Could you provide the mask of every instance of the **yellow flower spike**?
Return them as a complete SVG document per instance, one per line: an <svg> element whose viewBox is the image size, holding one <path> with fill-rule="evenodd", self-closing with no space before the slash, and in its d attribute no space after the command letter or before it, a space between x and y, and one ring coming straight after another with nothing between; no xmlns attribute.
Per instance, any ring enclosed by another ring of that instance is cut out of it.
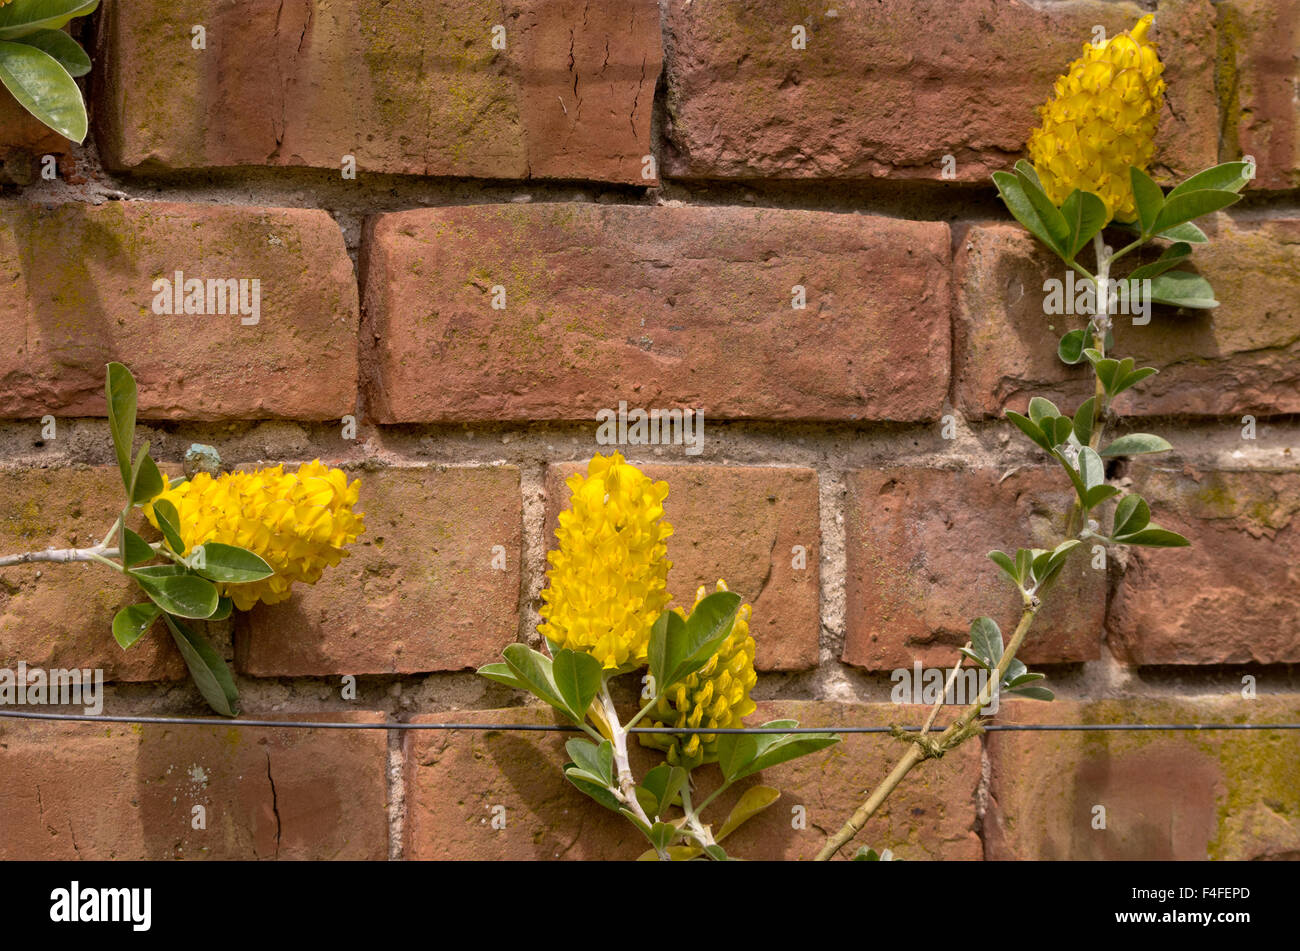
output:
<svg viewBox="0 0 1300 951"><path fill-rule="evenodd" d="M205 472L175 486L164 476L164 491L152 501L164 498L176 505L185 552L210 541L243 547L260 555L275 571L275 575L255 583L218 585L222 594L231 597L237 609L247 610L259 602L270 604L287 599L292 582L316 583L327 566L336 565L347 553L346 548L364 531L363 514L352 510L359 497L359 479L348 485L345 473L316 461L301 466L297 473L285 473L282 466L250 472L225 473L215 479ZM148 520L157 528L152 502L142 507Z"/></svg>
<svg viewBox="0 0 1300 951"><path fill-rule="evenodd" d="M645 664L652 626L668 605L667 576L671 563L666 556L666 541L673 529L663 518L668 484L652 481L616 452L607 457L596 454L587 466L587 475L575 474L565 481L571 493L570 507L560 514L556 535L559 548L548 553L548 586L543 592L540 632L558 647L589 652L607 669L631 669Z"/></svg>
<svg viewBox="0 0 1300 951"><path fill-rule="evenodd" d="M1128 167L1147 168L1154 154L1154 141L1166 87L1161 75L1163 68L1154 45L1146 38L1154 16L1147 15L1130 31L1111 38L1099 47L1086 42L1081 56L1055 84L1053 98L1039 109L1042 125L1031 133L1028 144L1029 155L1048 197L1059 207L1074 189L1096 194L1105 203L1109 219L1130 221L1137 217Z"/></svg>
<svg viewBox="0 0 1300 951"><path fill-rule="evenodd" d="M737 613L730 635L704 667L689 676L663 696L648 715L649 725L662 727L731 729L743 726L743 719L757 708L749 694L758 679L754 669L755 643L749 632L750 604L743 604ZM713 734L693 734L679 738L668 734L637 734L643 745L666 751L669 764L691 768L717 759L717 736ZM703 585L696 592L695 606L699 604L709 592ZM727 591L726 582L719 580L716 591ZM684 617L686 612L674 609Z"/></svg>

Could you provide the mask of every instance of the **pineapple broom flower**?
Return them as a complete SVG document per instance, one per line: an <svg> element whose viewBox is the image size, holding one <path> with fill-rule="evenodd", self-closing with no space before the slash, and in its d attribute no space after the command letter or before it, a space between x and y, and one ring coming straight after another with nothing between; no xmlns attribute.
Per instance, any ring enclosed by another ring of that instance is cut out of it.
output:
<svg viewBox="0 0 1300 951"><path fill-rule="evenodd" d="M195 445L186 456L187 480L174 483L161 473L146 443L136 450L135 437L138 392L135 378L122 363L112 362L106 366L105 393L108 425L125 494L123 511L99 542L86 548L56 549L0 557L0 568L38 562L57 563L96 562L135 582L145 599L118 610L112 622L112 635L123 649L130 649L161 620L165 624L205 700L217 714L236 716L239 697L234 679L219 653L190 620L225 620L233 609L285 600L294 581L316 584L325 567L336 564L364 529L362 513L353 511L359 497L360 480L348 483L345 473L315 460L288 474L280 467L212 476L221 466L213 447ZM137 508L164 537L150 544L127 524Z"/></svg>
<svg viewBox="0 0 1300 951"><path fill-rule="evenodd" d="M757 708L749 694L758 679L754 667L755 643L749 632L750 604L743 604L737 612L730 635L702 668L671 688L659 698L648 714L650 725L659 727L732 729L744 726L742 719ZM691 768L717 759L717 735L695 733L682 736L667 734L638 734L643 745L666 751L669 764ZM706 586L699 586L694 605L699 606L708 593ZM729 590L724 581L718 580L716 590L722 592ZM674 611L685 621L689 616L680 607Z"/></svg>
<svg viewBox="0 0 1300 951"><path fill-rule="evenodd" d="M1177 269L1208 236L1193 220L1233 205L1255 173L1254 161L1226 162L1193 175L1167 193L1144 171L1151 159L1164 90L1161 62L1146 35L1153 18L1147 15L1130 32L1089 48L1056 83L1053 96L1040 111L1043 122L1027 142L1033 165L1021 160L1011 172L994 172L994 182L1011 215L1095 289L1086 326L1067 330L1056 347L1061 361L1072 366L1091 365L1092 395L1064 412L1047 398L1031 397L1025 416L1007 409L1006 417L1041 451L1063 468L1077 495L1068 513L1062 513L1064 537L1054 548L988 552L988 556L1022 597L1022 614L1008 642L992 617L976 618L947 683L954 683L968 661L990 675L979 696L943 729L929 732L945 700L941 691L919 733L896 727L891 731L907 744L907 752L817 855L827 861L858 834L915 766L943 755L980 732L980 718L995 694L1048 701L1054 697L1015 655L1024 644L1045 597L1075 549L1142 546L1168 549L1189 545L1187 539L1152 522L1149 503L1109 481L1104 460L1169 451L1172 445L1155 434L1134 432L1107 439L1114 398L1159 370L1114 357L1113 269L1116 262L1154 240L1168 243L1158 258L1135 268L1126 275L1128 302L1207 310L1219 306L1209 282L1202 275ZM1112 223L1132 239L1114 251L1102 231ZM1077 258L1090 242L1096 255L1095 274ZM864 846L855 858L870 860L882 857Z"/></svg>
<svg viewBox="0 0 1300 951"><path fill-rule="evenodd" d="M653 482L616 452L607 457L596 454L589 463L587 475L575 474L565 481L571 492L570 508L560 514L556 532L559 548L548 553L548 586L543 592L541 633L554 645L592 654L606 670L636 667L645 663L652 625L668 605L667 574L671 565L666 556L666 541L673 527L665 521L663 504L668 492L667 482Z"/></svg>
<svg viewBox="0 0 1300 951"><path fill-rule="evenodd" d="M1134 221L1136 211L1129 170L1131 166L1146 171L1154 152L1154 139L1163 103L1165 84L1161 76L1163 68L1154 45L1146 37L1154 17L1147 15L1131 30L1097 45L1085 42L1083 54L1072 63L1067 73L1056 80L1053 97L1039 109L1042 123L1029 137L1028 152L1046 194L1059 207L1074 189L1096 194L1106 205L1108 220Z"/></svg>
<svg viewBox="0 0 1300 951"><path fill-rule="evenodd" d="M713 594L700 587L692 611L668 610L666 541L674 532L663 516L668 484L651 480L619 454L593 456L585 473L569 477L570 505L560 516L540 613L548 654L516 642L503 649L503 660L478 669L484 678L531 693L576 724L584 734L566 741L565 778L591 799L629 819L652 844L651 858L727 857L718 842L779 798L779 791L761 784L748 787L716 834L701 818L706 808L732 785L767 768L825 748L839 741L833 733L779 733L798 724L791 720L772 721L759 741L733 733L710 733L743 726L743 717L757 709L753 700L755 643L749 632L750 607L720 581ZM701 734L637 732L644 745L666 751L668 760L647 771L638 784L628 750L631 734L643 720L652 725L641 729L701 730ZM645 667L640 709L627 720L619 714L610 682ZM700 800L692 769L716 760L722 781Z"/></svg>
<svg viewBox="0 0 1300 951"><path fill-rule="evenodd" d="M142 509L152 525L159 527L154 505L164 499L175 505L185 556L204 543L217 542L253 551L270 565L275 574L256 582L221 585L219 589L240 610L248 610L259 602L273 604L288 599L292 582L317 583L325 567L336 565L347 553L346 548L364 531L363 516L353 511L359 497L360 479L349 484L344 472L315 460L287 474L282 465L250 472L224 473L215 478L203 471L174 487L164 475L164 490Z"/></svg>

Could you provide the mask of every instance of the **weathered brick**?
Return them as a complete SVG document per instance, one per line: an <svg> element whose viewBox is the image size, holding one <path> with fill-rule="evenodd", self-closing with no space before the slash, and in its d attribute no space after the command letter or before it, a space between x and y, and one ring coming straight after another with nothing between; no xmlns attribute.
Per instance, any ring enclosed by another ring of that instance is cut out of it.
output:
<svg viewBox="0 0 1300 951"><path fill-rule="evenodd" d="M1115 400L1114 407L1122 415L1219 415L1235 413L1270 414L1300 412L1300 219L1235 219L1219 214L1207 228L1211 242L1195 249L1194 267L1210 281L1222 306L1210 311L1181 311L1157 305L1145 326L1134 326L1128 316L1116 317L1116 353L1161 370ZM969 416L1000 416L1005 408L1023 413L1031 396L1045 396L1071 412L1093 392L1088 366L1068 367L1057 358L1056 347L1061 334L1087 323L1085 317L1044 315L1045 280L1065 280L1065 268L1018 225L973 226L959 246L956 263L955 389L959 406Z"/></svg>
<svg viewBox="0 0 1300 951"><path fill-rule="evenodd" d="M1217 86L1220 96L1221 123L1220 160L1233 161L1252 154L1257 164L1256 188L1285 189L1300 187L1300 4L1294 0L1227 0L1216 5L1219 52Z"/></svg>
<svg viewBox="0 0 1300 951"><path fill-rule="evenodd" d="M111 4L103 15L100 44L107 56L97 98L101 148L111 167L149 170L236 166L305 166L339 170L345 156L353 156L359 171L486 178L571 178L642 184L642 157L650 153L650 116L662 55L658 6L651 0L621 0L597 5L571 0L436 0L375 0L322 7L311 0L228 2L221 0ZM192 24L205 25L207 50L191 49ZM494 27L504 27L505 50L492 48Z"/></svg>
<svg viewBox="0 0 1300 951"><path fill-rule="evenodd" d="M288 600L275 605L259 605L241 618L235 634L239 669L254 676L409 673L470 668L499 659L500 650L517 639L522 519L519 473L513 466L463 468L427 467L381 469L360 473L362 488L358 509L365 513L365 530L346 559L328 571L316 586L298 586Z"/></svg>
<svg viewBox="0 0 1300 951"><path fill-rule="evenodd" d="M354 275L338 226L324 211L142 202L71 203L48 207L0 201L0 331L17 346L6 347L0 357L0 417L104 415L104 365L110 360L125 361L137 377L141 417L158 419L291 418L313 420L334 419L355 411L358 309ZM189 280L260 280L260 320L249 326L238 313L161 315L154 313L156 279L173 280L178 269Z"/></svg>
<svg viewBox="0 0 1300 951"><path fill-rule="evenodd" d="M112 618L120 608L146 599L138 587L102 565L91 563L56 564L35 563L0 568L0 668L15 669L22 660L31 668L102 669L104 678L111 681L173 680L186 676L184 663L162 624L124 652L111 633ZM123 509L124 491L116 466L74 469L0 469L0 554L7 555L54 548L87 547L100 542ZM132 520L130 526L141 532L142 525Z"/></svg>
<svg viewBox="0 0 1300 951"><path fill-rule="evenodd" d="M770 0L668 5L666 15L668 139L665 174L693 178L943 178L945 156L953 156L957 181L983 182L1023 154L1026 139L1039 120L1037 107L1049 98L1053 84L1101 24L1111 35L1131 27L1144 11L1135 4L1082 0L1044 4L988 3L983 0L927 0L829 7ZM1214 12L1209 0L1161 0L1153 35L1165 63L1169 92L1158 138L1157 175L1185 175L1212 165L1216 160ZM793 26L807 31L807 49L792 48Z"/></svg>
<svg viewBox="0 0 1300 951"><path fill-rule="evenodd" d="M235 720L213 727L0 721L0 812L6 833L0 839L0 859L331 859L382 860L388 856L387 785L387 744L385 731L248 727ZM380 723L384 715L370 712L259 716L257 718ZM203 806L206 829L194 828L196 806Z"/></svg>
<svg viewBox="0 0 1300 951"><path fill-rule="evenodd" d="M491 731L429 731L409 731L404 735L408 781L405 856L417 859L634 859L650 846L627 820L589 800L562 777L561 766L568 760L562 745L570 735ZM866 791L887 774L903 747L885 735L852 734L837 745L742 781L720 797L706 816L718 830L741 791L760 782L782 790L782 798L722 843L737 856L758 859L810 859L861 803ZM981 758L976 744L968 743L899 789L853 844L892 849L902 859L979 859L982 847L973 827ZM791 701L767 701L748 719L752 726L777 718L795 718L804 726L880 725L922 719L923 711L887 705L854 705ZM415 722L529 724L557 722L549 710L518 707L486 711L462 711L418 717ZM630 751L636 776L662 760L662 755L634 743ZM694 772L706 794L721 780L715 765ZM493 809L505 807L506 828L492 829ZM795 805L803 806L807 828L795 829Z"/></svg>
<svg viewBox="0 0 1300 951"><path fill-rule="evenodd" d="M380 422L560 419L593 420L599 408L692 406L710 418L915 420L937 418L947 388L949 235L946 224L819 212L712 207L659 207L556 204L445 207L382 215L370 220L363 250L367 344L373 346L368 404ZM807 309L792 308L793 286L806 286ZM492 309L492 287L505 287L506 309Z"/></svg>
<svg viewBox="0 0 1300 951"><path fill-rule="evenodd" d="M1008 639L1021 612L1021 598L986 555L987 551L1051 547L1060 542L1074 494L1065 474L1049 469L1023 469L1006 475L999 469L949 470L913 468L859 470L850 474L846 527L848 587L845 662L875 670L909 668L918 660L926 667L952 666L958 648L968 641L970 623L980 615L993 617ZM1098 658L1106 603L1106 573L1092 568L1090 558L1077 552L1062 572L1019 656L1028 663L1075 662Z"/></svg>
<svg viewBox="0 0 1300 951"><path fill-rule="evenodd" d="M665 504L666 519L675 529L668 542L669 588L675 603L690 608L699 584L712 589L719 578L754 607L749 629L756 642L756 667L761 670L800 670L817 665L820 627L820 533L817 477L813 470L798 468L638 465L649 478L667 481L671 489ZM559 512L568 506L570 493L564 482L573 472L586 472L586 464L568 463L548 468L545 534L548 548L554 548ZM803 568L797 568L795 546L803 546Z"/></svg>
<svg viewBox="0 0 1300 951"><path fill-rule="evenodd" d="M1108 622L1110 640L1136 664L1300 663L1300 471L1176 471L1144 465L1134 470L1134 489L1150 502L1153 521L1186 535L1192 547L1171 551L1135 548L1114 597Z"/></svg>
<svg viewBox="0 0 1300 951"><path fill-rule="evenodd" d="M11 181L25 184L36 177L35 158L47 154L60 155L67 151L68 141L32 117L12 96L7 90L0 88L0 181Z"/></svg>
<svg viewBox="0 0 1300 951"><path fill-rule="evenodd" d="M984 820L985 858L1001 860L1239 860L1300 858L1300 765L1295 732L1271 731L1150 732L996 732L986 739L991 771L989 807ZM1243 700L1235 696L1175 700L1009 701L998 714L997 721L1045 724L1186 723L1294 723L1300 716L1300 698L1292 695ZM1094 828L1098 805L1105 808L1105 829Z"/></svg>

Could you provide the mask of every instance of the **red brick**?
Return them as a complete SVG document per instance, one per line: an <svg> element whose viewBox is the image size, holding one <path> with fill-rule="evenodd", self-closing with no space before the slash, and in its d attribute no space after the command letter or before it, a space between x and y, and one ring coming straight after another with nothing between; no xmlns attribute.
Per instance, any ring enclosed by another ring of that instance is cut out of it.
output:
<svg viewBox="0 0 1300 951"><path fill-rule="evenodd" d="M509 0L505 3L408 0L332 5L326 9L308 0L229 2L222 0L114 4L104 12L100 43L106 54L97 97L101 149L111 167L147 170L239 166L307 166L340 171L344 155L354 155L358 171L485 178L577 178L643 184L641 159L650 153L650 116L662 55L658 8L652 0L621 0L597 5L568 0ZM191 49L191 25L206 26L207 50ZM506 50L492 49L492 29L505 26Z"/></svg>
<svg viewBox="0 0 1300 951"><path fill-rule="evenodd" d="M628 821L588 799L562 777L565 734L429 730L404 734L408 777L405 857L417 859L633 859L650 846ZM837 831L902 752L902 745L886 736L853 734L838 745L765 772L724 793L705 816L717 830L742 790L760 782L781 789L783 797L722 844L738 857L761 859L812 859L830 832ZM975 832L975 795L980 773L979 748L973 741L945 757L940 766L919 768L854 842L892 850L904 859L979 859L982 848ZM885 705L852 705L791 701L767 701L749 719L751 726L777 718L795 718L804 726L884 725L911 717L919 723L922 711ZM518 707L485 711L462 711L417 717L414 722L528 724L557 722L549 710ZM636 777L661 760L662 755L634 743L631 756ZM705 796L721 779L715 765L694 771ZM505 807L506 828L493 830L491 822L495 806ZM793 829L795 805L804 806L807 828Z"/></svg>
<svg viewBox="0 0 1300 951"><path fill-rule="evenodd" d="M733 3L669 4L666 15L667 176L703 178L861 179L874 178L941 179L944 155L954 156L957 181L986 182L992 172L1012 165L1039 119L1037 107L1049 98L1054 83L1100 24L1112 35L1132 26L1144 11L1134 4L1081 0L1046 4L988 3L983 0L927 0L814 8L775 0L749 0ZM1215 163L1214 12L1209 0L1161 0L1153 35L1165 64L1169 90L1158 140L1156 174L1189 175ZM792 26L806 27L807 49L792 49Z"/></svg>
<svg viewBox="0 0 1300 951"><path fill-rule="evenodd" d="M126 361L139 383L141 417L158 419L291 418L322 421L355 412L357 299L354 275L338 226L323 211L141 202L71 203L48 207L0 201L0 330L17 344L0 354L0 375L5 381L0 417L104 415L104 366L109 359ZM158 315L153 312L155 279L172 279L178 269L192 279L260 279L260 323L242 326L240 315Z"/></svg>
<svg viewBox="0 0 1300 951"><path fill-rule="evenodd" d="M385 859L388 853L387 782L386 731L245 727L235 720L212 727L0 721L0 813L6 833L0 840L0 859L110 859ZM257 718L380 723L383 714L343 712ZM193 829L194 806L204 806L207 829Z"/></svg>
<svg viewBox="0 0 1300 951"><path fill-rule="evenodd" d="M1234 161L1251 154L1258 164L1254 188L1285 189L1300 187L1300 5L1295 0L1226 0L1216 6L1219 49L1218 70L1222 134L1220 141L1220 160Z"/></svg>
<svg viewBox="0 0 1300 951"><path fill-rule="evenodd" d="M1273 731L1149 732L995 732L986 740L991 769L988 809L984 819L985 858L1000 860L1239 860L1300 858L1300 768L1295 732ZM1190 700L1009 701L998 714L997 721L1062 724L1167 723L1294 723L1300 716L1300 697L1290 695L1244 700L1234 696L1204 697ZM1106 829L1093 829L1095 805L1104 807Z"/></svg>
<svg viewBox="0 0 1300 951"><path fill-rule="evenodd" d="M379 422L592 419L601 408L690 406L704 410L706 418L919 420L937 418L947 386L949 237L946 225L821 212L713 207L657 207L557 204L445 207L382 215L370 220L362 254L369 345L369 405ZM806 286L807 310L792 309L792 286ZM491 287L506 287L506 310L491 308Z"/></svg>
<svg viewBox="0 0 1300 951"><path fill-rule="evenodd" d="M913 468L859 470L850 474L846 519L848 584L845 662L877 671L911 667L917 660L927 667L951 666L969 637L970 622L981 615L993 617L1008 640L1020 615L1021 597L986 556L987 551L1053 547L1062 540L1065 518L1075 495L1063 472L1046 469L1022 469L1004 477L1001 469L948 470ZM1018 657L1029 663L1075 662L1098 658L1106 601L1106 572L1092 568L1086 548L1079 550L1063 570Z"/></svg>
<svg viewBox="0 0 1300 951"><path fill-rule="evenodd" d="M37 176L36 158L47 154L62 155L67 151L69 144L67 140L32 117L12 96L7 90L0 88L0 181L10 181L26 184Z"/></svg>
<svg viewBox="0 0 1300 951"><path fill-rule="evenodd" d="M111 634L112 617L125 605L147 600L139 588L107 567L91 563L58 564L38 563L0 568L0 668L16 669L19 662L46 669L101 669L108 681L141 681L174 680L187 676L185 665L161 623L128 650L121 649ZM116 466L78 469L0 469L0 556L54 548L87 547L100 542L123 509L124 492ZM143 532L143 519L137 516L128 525Z"/></svg>
<svg viewBox="0 0 1300 951"><path fill-rule="evenodd" d="M240 670L254 676L408 673L471 668L499 659L500 650L517 639L522 520L519 472L512 466L472 468L428 467L380 469L359 474L362 486L358 509L365 513L366 531L352 548L351 556L327 572L316 586L298 586L288 600L272 606L259 605L242 618L235 637ZM505 570L493 567L495 546L503 546Z"/></svg>
<svg viewBox="0 0 1300 951"><path fill-rule="evenodd" d="M1212 240L1194 251L1195 268L1211 282L1222 305L1211 311L1181 311L1157 305L1147 325L1135 327L1125 315L1116 318L1116 352L1162 371L1119 397L1113 405L1124 416L1259 414L1300 413L1300 219L1245 220L1219 215L1208 229ZM1000 416L1005 408L1023 412L1031 396L1042 395L1071 412L1092 393L1092 378L1086 366L1066 367L1055 354L1061 334L1087 323L1084 317L1043 315L1044 280L1065 280L1065 268L1018 225L973 226L959 245L956 264L957 297L954 374L958 406L970 416Z"/></svg>
<svg viewBox="0 0 1300 951"><path fill-rule="evenodd" d="M1300 660L1300 512L1300 471L1186 472L1143 466L1134 472L1134 489L1149 501L1155 522L1184 534L1193 545L1183 550L1134 549L1113 601L1108 626L1111 642L1136 664L1201 664L1294 663Z"/></svg>
<svg viewBox="0 0 1300 951"><path fill-rule="evenodd" d="M756 666L761 670L801 670L817 666L820 625L820 534L817 474L804 468L784 468L639 465L649 478L667 481L671 489L665 505L666 518L675 529L667 544L670 562L669 589L676 603L689 608L699 585L713 586L719 578L754 606L749 628L757 646ZM568 506L570 493L563 481L575 471L586 472L586 463L553 464L548 470L545 536L549 549L554 547L559 512ZM803 545L805 569L794 569L795 545Z"/></svg>

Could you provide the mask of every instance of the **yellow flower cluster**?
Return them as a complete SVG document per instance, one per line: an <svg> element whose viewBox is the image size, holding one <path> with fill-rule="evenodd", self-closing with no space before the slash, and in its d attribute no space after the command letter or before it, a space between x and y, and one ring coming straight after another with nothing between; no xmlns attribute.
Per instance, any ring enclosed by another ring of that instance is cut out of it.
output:
<svg viewBox="0 0 1300 951"><path fill-rule="evenodd" d="M743 604L738 612L730 635L704 667L667 691L650 712L651 725L663 727L729 729L743 727L743 718L757 709L749 694L758 679L754 668L755 642L749 633L750 604ZM644 745L667 751L668 763L689 768L717 759L717 735L696 733L681 737L664 734L638 734ZM703 585L697 591L695 605L699 604L708 592ZM725 581L718 580L717 591L727 591ZM686 613L677 607L676 612L685 619Z"/></svg>
<svg viewBox="0 0 1300 951"><path fill-rule="evenodd" d="M1075 188L1096 195L1105 202L1109 220L1134 221L1136 214L1129 173L1130 165L1145 170L1153 157L1155 136L1166 86L1161 76L1163 68L1154 45L1145 37L1154 17L1147 15L1130 31L1113 37L1101 46L1085 43L1083 55L1056 81L1053 98L1040 108L1041 126L1032 133L1028 142L1029 155L1048 197L1059 206Z"/></svg>
<svg viewBox="0 0 1300 951"><path fill-rule="evenodd" d="M669 491L667 482L653 482L616 452L607 458L597 454L590 460L586 477L576 473L565 482L571 491L570 507L561 513L556 534L559 548L548 553L548 586L543 592L540 632L559 647L589 652L607 669L632 668L645 664L652 625L668 605L667 576L671 564L666 558L666 540L674 531L664 519L663 503Z"/></svg>
<svg viewBox="0 0 1300 951"><path fill-rule="evenodd" d="M360 479L349 484L343 470L327 467L317 459L287 474L282 465L250 472L225 473L215 478L204 472L174 487L165 479L165 490L143 509L150 522L158 527L152 503L167 498L177 509L185 552L209 541L242 547L260 555L276 573L259 582L219 586L239 610L247 610L259 601L270 604L287 599L292 582L316 583L325 567L334 565L347 554L346 548L364 531L363 514L352 511L359 498Z"/></svg>

